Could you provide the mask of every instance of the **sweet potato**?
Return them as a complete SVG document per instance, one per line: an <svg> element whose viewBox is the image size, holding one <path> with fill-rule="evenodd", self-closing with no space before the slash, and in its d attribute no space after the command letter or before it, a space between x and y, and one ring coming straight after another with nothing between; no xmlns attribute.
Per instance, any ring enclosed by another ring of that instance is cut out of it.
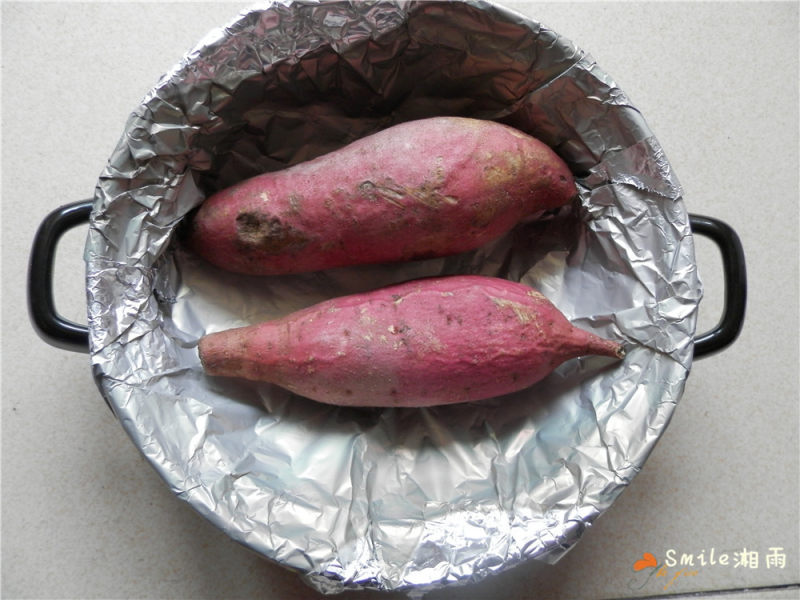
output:
<svg viewBox="0 0 800 600"><path fill-rule="evenodd" d="M438 117L403 123L380 131L320 157L282 170L256 176L209 196L190 220L187 244L198 254L222 269L253 275L270 275L305 272L356 264L381 263L444 256L474 249L503 234L528 215L567 204L577 193L570 169L547 145L513 128L495 122L457 117Z"/></svg>
<svg viewBox="0 0 800 600"><path fill-rule="evenodd" d="M594 354L620 358L625 354L620 343L604 339L573 326L543 295L525 285L491 277L463 275L415 280L365 293L331 299L270 322L208 334L199 341L199 356L207 375L236 377L273 383L312 399L330 404L358 406L425 406L474 401L523 389L542 379L562 362L581 355Z"/></svg>

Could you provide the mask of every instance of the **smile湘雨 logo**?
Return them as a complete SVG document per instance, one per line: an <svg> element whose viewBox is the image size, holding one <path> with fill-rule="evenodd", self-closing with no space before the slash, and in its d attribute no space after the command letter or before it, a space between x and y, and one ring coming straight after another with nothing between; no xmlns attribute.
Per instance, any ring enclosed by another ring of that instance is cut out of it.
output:
<svg viewBox="0 0 800 600"><path fill-rule="evenodd" d="M665 592L682 580L698 576L704 568L754 569L762 568L773 569L783 569L786 565L786 555L783 547L770 547L766 553L744 547L740 549L719 551L713 547L690 553L680 552L673 548L667 549L662 560L650 552L645 552L633 562L632 568L636 574L628 585L634 589L642 589L655 580Z"/></svg>

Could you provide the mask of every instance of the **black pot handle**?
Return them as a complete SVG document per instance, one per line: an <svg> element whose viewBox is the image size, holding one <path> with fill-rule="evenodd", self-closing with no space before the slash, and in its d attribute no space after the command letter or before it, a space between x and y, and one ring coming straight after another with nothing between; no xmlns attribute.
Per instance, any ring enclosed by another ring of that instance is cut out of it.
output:
<svg viewBox="0 0 800 600"><path fill-rule="evenodd" d="M42 339L51 345L71 351L82 352L89 352L89 332L87 327L73 322L62 317L56 312L53 294L53 269L56 245L63 234L71 228L88 222L94 200L84 200L62 206L53 211L42 221L35 235L28 268L28 303L29 315L34 328Z"/></svg>
<svg viewBox="0 0 800 600"><path fill-rule="evenodd" d="M710 217L690 214L690 224L693 234L703 235L711 239L718 247L722 256L725 291L723 313L715 328L703 334L695 336L694 357L701 358L723 350L735 341L742 329L745 312L747 291L745 258L741 242L735 231L727 223Z"/></svg>

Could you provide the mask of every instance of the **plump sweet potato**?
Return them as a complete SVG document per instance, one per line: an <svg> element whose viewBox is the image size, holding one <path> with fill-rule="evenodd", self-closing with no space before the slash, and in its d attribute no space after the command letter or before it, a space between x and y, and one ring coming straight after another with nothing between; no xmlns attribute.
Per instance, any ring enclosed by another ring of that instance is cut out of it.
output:
<svg viewBox="0 0 800 600"><path fill-rule="evenodd" d="M593 354L622 358L622 345L576 328L540 293L524 285L497 278L464 275L416 280L361 294L334 298L276 320L208 335L199 341L199 354L206 373L273 383L318 401L340 405L363 406L426 406L479 400L526 388L543 378L562 362L581 355Z"/></svg>
<svg viewBox="0 0 800 600"><path fill-rule="evenodd" d="M439 117L408 122L385 129L318 158L282 170L256 176L208 197L191 220L188 235L189 246L198 254L222 269L253 275L270 275L304 272L350 265L391 262L448 255L474 249L506 232L528 215L567 204L577 193L570 169L547 145L511 127L490 121L453 117Z"/></svg>

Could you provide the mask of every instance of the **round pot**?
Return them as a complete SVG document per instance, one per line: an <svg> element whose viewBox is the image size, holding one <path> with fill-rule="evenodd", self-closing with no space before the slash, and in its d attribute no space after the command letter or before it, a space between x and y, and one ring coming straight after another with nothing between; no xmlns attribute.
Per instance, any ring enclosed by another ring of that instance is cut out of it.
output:
<svg viewBox="0 0 800 600"><path fill-rule="evenodd" d="M641 469L679 402L693 358L721 350L736 339L745 313L745 266L740 242L732 229L720 221L687 213L677 179L642 115L587 54L554 32L508 9L484 2L285 2L247 11L209 35L154 87L132 114L91 200L58 208L42 222L31 254L29 296L33 325L48 343L88 353L100 392L134 442L176 494L236 540L303 575L323 592L348 588L419 589L472 581L529 559L554 562L568 550ZM475 251L447 258L280 277L253 278L225 273L199 261L181 245L181 225L208 194L257 173L295 164L400 121L446 114L502 121L544 140L562 156L577 178L580 201ZM273 386L205 377L197 355L196 342L204 333L275 317L323 299L417 277L467 272L504 277L537 287L578 326L627 343L628 355L620 364L586 357L570 361L531 389L478 403L421 409L358 410L321 405ZM54 247L62 232L89 220L86 248L88 329L61 318L53 308L51 284ZM714 331L695 336L696 312L703 293L695 264L692 232L710 236L721 247L726 275L726 309Z"/></svg>

